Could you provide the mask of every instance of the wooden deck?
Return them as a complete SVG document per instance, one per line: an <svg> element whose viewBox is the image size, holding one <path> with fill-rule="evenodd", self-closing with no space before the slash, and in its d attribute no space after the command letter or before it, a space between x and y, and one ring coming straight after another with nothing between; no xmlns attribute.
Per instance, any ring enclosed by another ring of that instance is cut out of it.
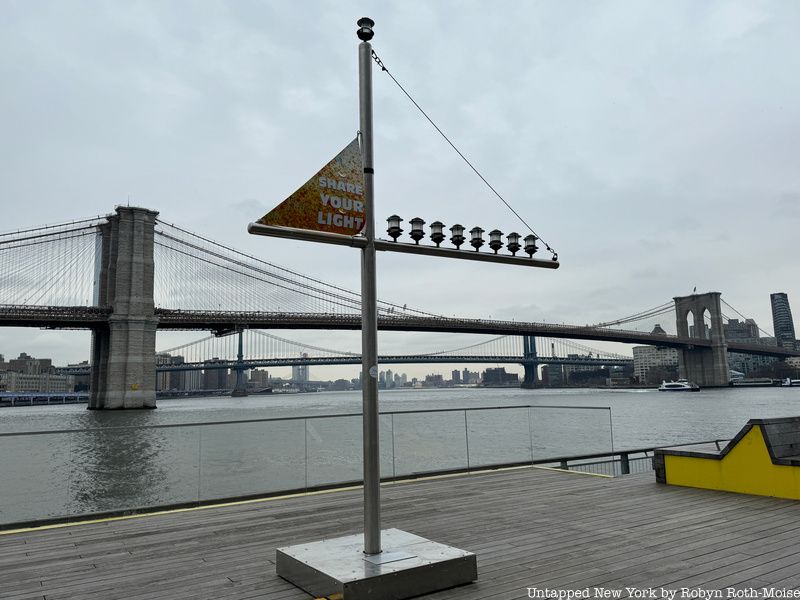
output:
<svg viewBox="0 0 800 600"><path fill-rule="evenodd" d="M528 587L569 590L598 587L625 591L625 587L647 587L720 589L771 586L788 589L800 587L800 502L657 485L652 474L612 479L535 469L522 469L395 484L384 487L384 527L395 527L478 553L479 582L426 597L433 599L512 599L528 597ZM274 575L275 547L355 532L361 529L361 491L352 490L29 532L0 535L0 598L7 600L57 600L306 599L310 597Z"/></svg>

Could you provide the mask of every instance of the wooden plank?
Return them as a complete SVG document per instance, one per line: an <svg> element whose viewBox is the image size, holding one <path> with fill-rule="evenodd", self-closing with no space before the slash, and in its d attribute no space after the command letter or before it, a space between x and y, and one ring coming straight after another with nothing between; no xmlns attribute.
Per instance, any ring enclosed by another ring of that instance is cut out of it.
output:
<svg viewBox="0 0 800 600"><path fill-rule="evenodd" d="M522 469L384 485L384 527L394 526L478 553L479 583L429 596L433 599L523 599L529 586L569 589L600 586L621 588L640 585L735 587L752 582L800 584L800 558L795 541L800 533L800 502L656 485L651 474L609 479L532 469ZM354 490L40 531L0 536L0 600L187 600L197 598L228 600L291 600L309 597L274 575L274 551L279 546L360 531L362 525L361 490Z"/></svg>

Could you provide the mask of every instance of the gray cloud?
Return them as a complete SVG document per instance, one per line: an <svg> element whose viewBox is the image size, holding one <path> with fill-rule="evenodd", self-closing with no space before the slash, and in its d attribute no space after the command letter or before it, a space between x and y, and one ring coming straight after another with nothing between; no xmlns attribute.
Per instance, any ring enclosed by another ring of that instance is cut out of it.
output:
<svg viewBox="0 0 800 600"><path fill-rule="evenodd" d="M293 191L353 137L358 126L354 21L366 10L376 21L375 47L388 66L527 220L558 250L564 266L555 273L400 256L380 256L379 293L384 298L441 313L594 323L659 304L694 287L720 290L730 302L770 329L768 293L783 290L800 303L795 252L800 186L800 97L799 6L790 2L509 2L500 12L482 2L392 2L370 7L354 2L81 3L69 2L5 2L0 23L0 112L3 230L103 213L126 201L158 209L166 220L301 271L358 288L358 258L353 251L247 236L243 228ZM511 231L523 229L425 123L385 75L375 71L377 223L392 213ZM52 353L62 360L86 358L88 346L54 341ZM1 352L32 351L27 334L6 332ZM403 343L413 346L423 336L408 336Z"/></svg>

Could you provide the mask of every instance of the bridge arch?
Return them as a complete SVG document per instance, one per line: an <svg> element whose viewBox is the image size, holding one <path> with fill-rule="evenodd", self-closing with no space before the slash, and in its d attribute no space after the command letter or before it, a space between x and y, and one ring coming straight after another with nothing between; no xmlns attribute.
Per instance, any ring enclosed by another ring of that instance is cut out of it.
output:
<svg viewBox="0 0 800 600"><path fill-rule="evenodd" d="M698 328L696 333L696 337L709 338L709 339L713 336L712 329L711 324L712 326L711 312L708 307L704 306L701 314L701 318L699 321Z"/></svg>
<svg viewBox="0 0 800 600"><path fill-rule="evenodd" d="M685 333L679 326L678 335L684 335L689 338L691 332L694 330L694 326L697 321L693 308L688 307L683 310L682 318L681 316L678 321L682 321L684 324Z"/></svg>

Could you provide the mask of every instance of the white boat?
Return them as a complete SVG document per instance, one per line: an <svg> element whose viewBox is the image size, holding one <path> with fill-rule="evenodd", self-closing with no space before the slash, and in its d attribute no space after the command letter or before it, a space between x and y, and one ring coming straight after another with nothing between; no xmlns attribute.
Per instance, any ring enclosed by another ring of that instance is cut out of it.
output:
<svg viewBox="0 0 800 600"><path fill-rule="evenodd" d="M701 390L698 385L691 383L685 379L679 379L677 382L673 381L668 382L664 381L658 389L658 391L680 391L693 392Z"/></svg>
<svg viewBox="0 0 800 600"><path fill-rule="evenodd" d="M800 379L795 379L787 378L780 384L784 387L800 387Z"/></svg>

